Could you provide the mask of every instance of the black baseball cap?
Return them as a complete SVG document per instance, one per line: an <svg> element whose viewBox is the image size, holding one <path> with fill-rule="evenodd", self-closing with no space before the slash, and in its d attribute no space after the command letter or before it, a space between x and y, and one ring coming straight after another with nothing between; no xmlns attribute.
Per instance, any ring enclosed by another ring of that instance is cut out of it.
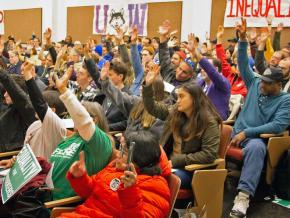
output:
<svg viewBox="0 0 290 218"><path fill-rule="evenodd" d="M282 82L284 79L284 75L281 68L279 67L271 67L267 68L264 72L263 75L259 75L259 76L263 81L270 82Z"/></svg>

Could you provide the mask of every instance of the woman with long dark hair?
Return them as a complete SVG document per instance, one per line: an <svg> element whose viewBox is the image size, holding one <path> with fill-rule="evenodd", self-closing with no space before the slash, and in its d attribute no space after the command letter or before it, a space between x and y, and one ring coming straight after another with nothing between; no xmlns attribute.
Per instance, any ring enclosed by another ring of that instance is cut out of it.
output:
<svg viewBox="0 0 290 218"><path fill-rule="evenodd" d="M191 181L191 174L183 170L186 165L193 164L204 164L213 162L217 158L217 154L220 141L220 131L219 127L222 123L222 119L211 102L197 83L187 83L181 86L177 91L178 100L176 104L170 108L166 105L155 101L152 89L152 82L156 79L159 72L157 68L147 74L144 87L143 88L143 99L146 110L154 116L162 120L167 120L162 137L159 144L163 145L166 152L172 163L172 167L177 169L176 174L181 177L183 187L190 187Z"/></svg>

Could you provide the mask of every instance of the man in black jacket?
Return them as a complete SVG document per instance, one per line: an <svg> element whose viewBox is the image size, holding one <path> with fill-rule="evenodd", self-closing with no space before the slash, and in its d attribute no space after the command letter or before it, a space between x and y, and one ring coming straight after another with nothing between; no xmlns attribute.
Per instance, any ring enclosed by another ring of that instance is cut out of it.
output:
<svg viewBox="0 0 290 218"><path fill-rule="evenodd" d="M0 152L4 152L18 149L22 147L26 131L29 126L35 119L35 113L31 103L25 91L26 88L24 80L22 76L16 75L10 75L6 70L0 69L0 81L6 91L4 95L5 100L7 107L2 110L0 114Z"/></svg>

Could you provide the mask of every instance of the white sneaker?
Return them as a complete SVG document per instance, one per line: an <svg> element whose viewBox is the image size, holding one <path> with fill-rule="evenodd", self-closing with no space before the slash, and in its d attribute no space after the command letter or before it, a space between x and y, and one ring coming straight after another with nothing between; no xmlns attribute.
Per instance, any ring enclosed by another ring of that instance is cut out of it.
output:
<svg viewBox="0 0 290 218"><path fill-rule="evenodd" d="M235 197L234 204L234 205L230 213L230 217L235 218L242 218L246 217L246 212L249 206L249 195L246 194L242 192L238 192L240 193Z"/></svg>

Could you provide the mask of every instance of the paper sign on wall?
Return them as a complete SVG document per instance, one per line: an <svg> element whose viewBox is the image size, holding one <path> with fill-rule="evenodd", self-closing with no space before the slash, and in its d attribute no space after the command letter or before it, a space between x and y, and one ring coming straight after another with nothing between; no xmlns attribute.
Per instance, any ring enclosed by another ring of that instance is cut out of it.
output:
<svg viewBox="0 0 290 218"><path fill-rule="evenodd" d="M116 34L115 29L119 27L125 30L135 25L137 26L139 35L147 36L147 24L148 6L146 3L134 4L121 3L119 4L99 4L95 6L94 11L93 34Z"/></svg>

